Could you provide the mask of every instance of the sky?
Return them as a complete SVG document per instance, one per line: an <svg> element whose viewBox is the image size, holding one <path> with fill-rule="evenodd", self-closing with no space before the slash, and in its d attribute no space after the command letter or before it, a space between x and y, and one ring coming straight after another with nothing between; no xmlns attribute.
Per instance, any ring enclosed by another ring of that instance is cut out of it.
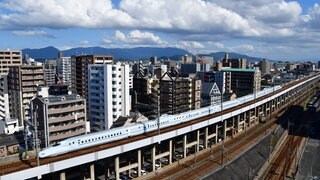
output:
<svg viewBox="0 0 320 180"><path fill-rule="evenodd" d="M41 48L49 46L53 46L61 50L65 50L75 47L86 47L99 46L109 48L154 47L178 47L194 53L208 53L222 51L234 52L276 60L295 60L312 59L320 60L320 0L300 0L296 1L282 0L158 0L32 0L0 0L0 49L11 49L20 50L26 48Z"/></svg>

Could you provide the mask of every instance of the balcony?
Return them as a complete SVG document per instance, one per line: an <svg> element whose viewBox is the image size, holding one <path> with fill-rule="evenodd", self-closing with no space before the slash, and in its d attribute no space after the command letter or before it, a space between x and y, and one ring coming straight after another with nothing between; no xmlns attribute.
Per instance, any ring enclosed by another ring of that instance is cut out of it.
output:
<svg viewBox="0 0 320 180"><path fill-rule="evenodd" d="M49 132L64 131L74 128L81 126L85 126L86 122L84 121L81 122L69 124L62 126L49 127Z"/></svg>
<svg viewBox="0 0 320 180"><path fill-rule="evenodd" d="M71 120L74 120L75 119L75 115L68 115L70 116L59 117L53 118L49 118L49 123L56 123L63 122ZM77 118L82 118L86 116L85 113L79 113L81 114L77 114Z"/></svg>
<svg viewBox="0 0 320 180"><path fill-rule="evenodd" d="M48 109L48 114L55 114L67 112L70 112L84 109L86 108L85 105L80 105L76 106L62 108L52 109Z"/></svg>
<svg viewBox="0 0 320 180"><path fill-rule="evenodd" d="M86 130L84 129L80 129L82 130L78 130L71 132L62 133L55 135L50 135L49 138L50 141L54 141L64 139L71 137L77 136L82 134L86 134L85 133Z"/></svg>

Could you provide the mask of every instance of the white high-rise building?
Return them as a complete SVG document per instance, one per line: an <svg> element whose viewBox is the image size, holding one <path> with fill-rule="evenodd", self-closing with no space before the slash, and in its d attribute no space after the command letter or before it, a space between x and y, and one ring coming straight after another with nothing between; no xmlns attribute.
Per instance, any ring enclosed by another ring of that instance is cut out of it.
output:
<svg viewBox="0 0 320 180"><path fill-rule="evenodd" d="M92 132L108 129L112 126L113 122L117 120L120 116L125 117L129 115L131 108L130 96L129 91L131 82L130 81L129 73L130 69L128 64L118 62L114 64L95 64L89 65L88 82L88 94L89 112L89 116L91 127Z"/></svg>
<svg viewBox="0 0 320 180"><path fill-rule="evenodd" d="M0 119L5 119L10 118L9 109L9 103L8 88L7 75L3 74L0 74Z"/></svg>
<svg viewBox="0 0 320 180"><path fill-rule="evenodd" d="M66 84L71 86L71 57L59 57L57 61L57 72L60 83Z"/></svg>

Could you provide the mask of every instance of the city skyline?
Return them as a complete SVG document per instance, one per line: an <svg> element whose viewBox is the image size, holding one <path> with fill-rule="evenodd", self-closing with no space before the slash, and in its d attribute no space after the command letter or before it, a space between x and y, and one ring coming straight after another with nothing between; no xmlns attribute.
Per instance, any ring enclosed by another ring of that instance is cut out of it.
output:
<svg viewBox="0 0 320 180"><path fill-rule="evenodd" d="M126 48L143 46L152 47L178 47L194 53L208 53L220 51L230 51L260 57L278 60L311 59L319 59L320 54L318 50L320 43L320 6L316 0L306 1L260 0L251 2L226 0L222 2L215 0L206 1L196 0L171 1L123 0L112 1L106 0L92 1L88 0L63 2L59 0L50 0L38 2L33 0L22 1L14 0L5 0L0 3L0 29L2 36L2 43L0 49L42 48L51 45L63 50L75 47L83 47L98 46L110 48Z"/></svg>

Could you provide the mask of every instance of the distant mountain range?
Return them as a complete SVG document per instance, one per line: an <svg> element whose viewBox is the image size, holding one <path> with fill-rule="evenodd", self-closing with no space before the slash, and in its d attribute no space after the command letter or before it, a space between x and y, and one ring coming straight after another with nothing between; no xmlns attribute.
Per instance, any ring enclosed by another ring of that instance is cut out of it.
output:
<svg viewBox="0 0 320 180"><path fill-rule="evenodd" d="M189 52L182 49L169 47L164 48L154 47L148 47L126 48L115 48L91 47L80 47L78 48L74 48L67 50L62 50L63 56L66 56L88 54L113 55L116 60L133 60L148 59L152 56L156 56L160 59L180 60L182 55L195 56ZM49 59L56 59L58 55L59 49L54 47L50 46L45 48L35 49L23 49L22 51L23 55L28 54L29 57L40 60ZM230 58L245 58L249 61L258 61L262 59L262 58L251 57L246 55L239 54L230 52L228 53ZM225 57L226 52L215 52L217 53L203 54L199 54L199 56L208 56L213 57L214 60L219 60Z"/></svg>
<svg viewBox="0 0 320 180"><path fill-rule="evenodd" d="M172 56L179 55L192 54L182 49L169 47L164 48L148 47L126 48L115 48L91 47L80 47L78 48L74 48L67 50L62 50L63 56L79 55L84 54L93 54L108 55L112 55L118 60L134 60L147 59L152 56L160 57L165 56L171 57ZM23 49L22 51L23 55L28 54L29 57L36 59L56 59L58 55L59 49L51 46L46 48L34 49Z"/></svg>
<svg viewBox="0 0 320 180"><path fill-rule="evenodd" d="M216 53L204 54L199 54L200 57L205 56L214 57L212 58L216 60L220 60L224 58L225 58L225 54L227 53L229 58L232 59L244 58L248 61L259 61L263 59L264 58L253 57L241 54L230 52L214 52Z"/></svg>

